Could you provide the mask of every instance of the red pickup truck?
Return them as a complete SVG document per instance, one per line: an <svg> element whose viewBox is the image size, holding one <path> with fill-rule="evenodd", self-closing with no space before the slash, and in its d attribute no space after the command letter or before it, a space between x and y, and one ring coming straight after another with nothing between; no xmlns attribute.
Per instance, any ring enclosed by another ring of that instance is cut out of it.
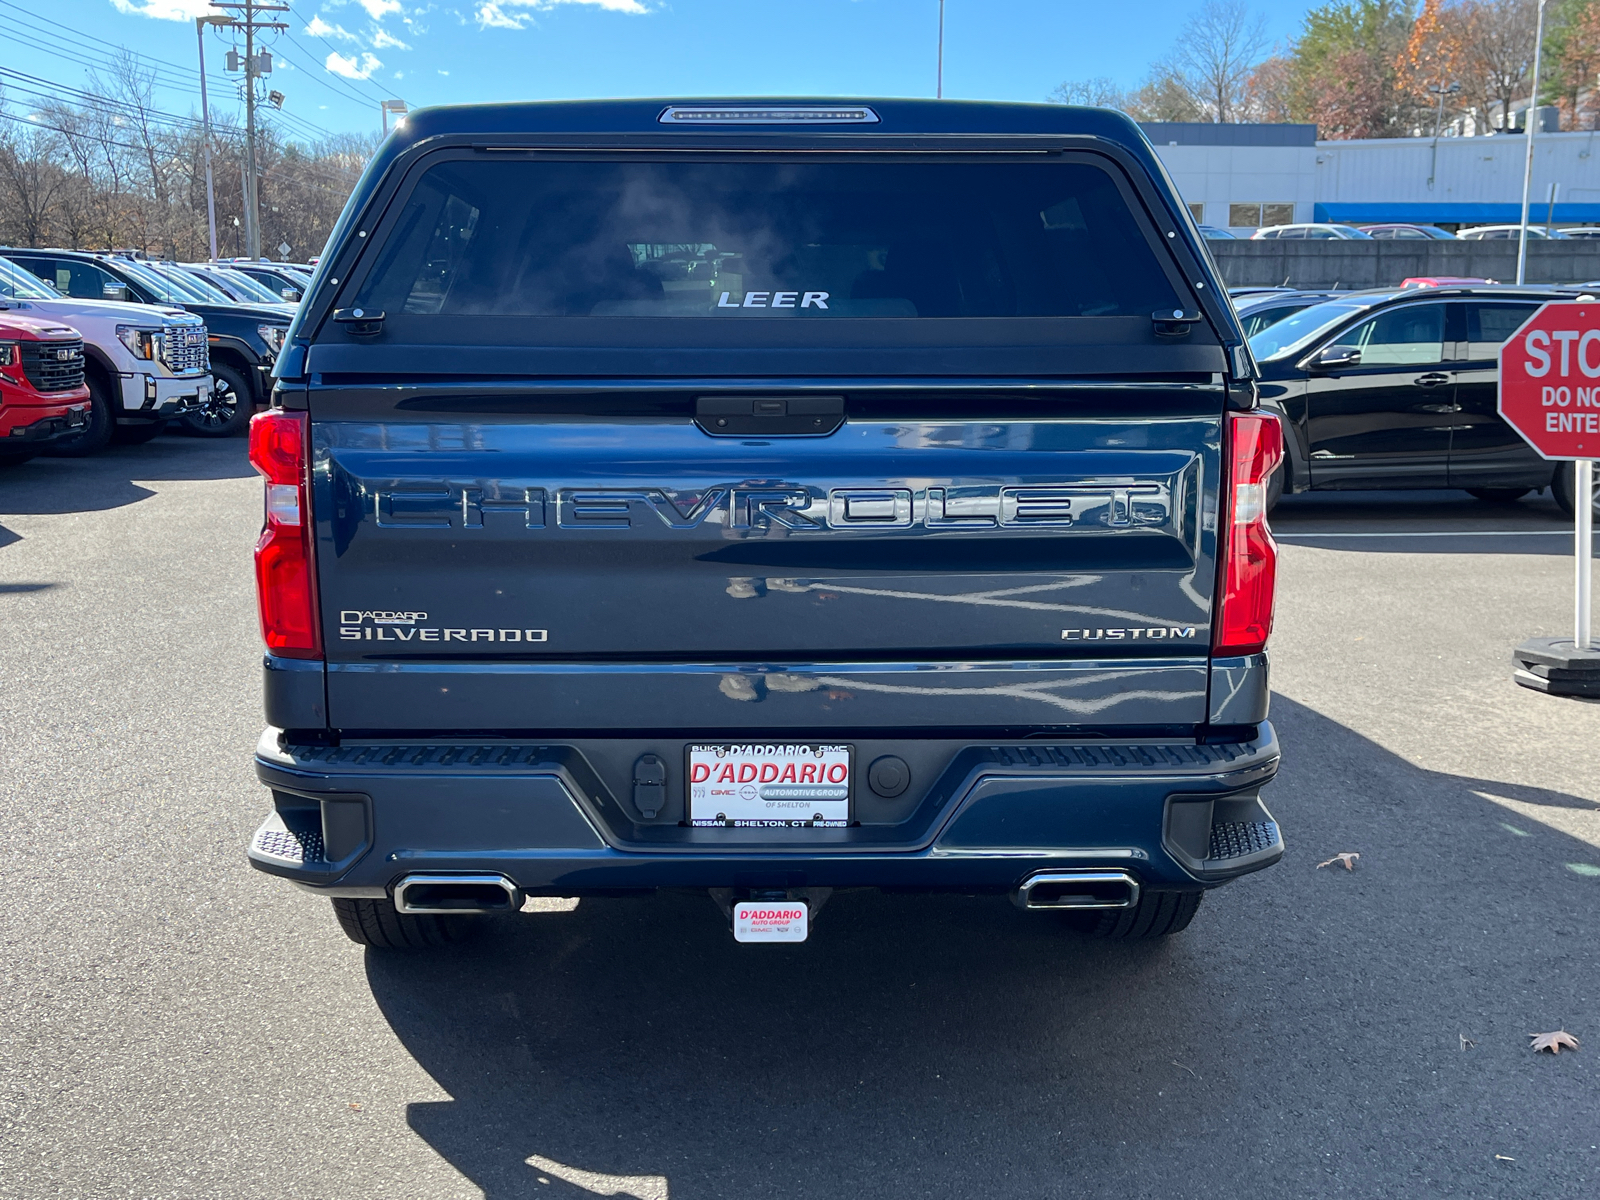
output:
<svg viewBox="0 0 1600 1200"><path fill-rule="evenodd" d="M82 431L89 419L90 395L84 381L84 351L82 336L69 326L0 311L0 466L12 465L32 457L51 442Z"/></svg>

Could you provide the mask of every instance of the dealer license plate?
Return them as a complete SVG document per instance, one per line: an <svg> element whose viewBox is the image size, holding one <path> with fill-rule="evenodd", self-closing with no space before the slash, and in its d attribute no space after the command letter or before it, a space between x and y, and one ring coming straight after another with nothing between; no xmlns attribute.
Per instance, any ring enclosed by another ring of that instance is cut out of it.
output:
<svg viewBox="0 0 1600 1200"><path fill-rule="evenodd" d="M804 942L808 935L808 907L803 901L752 901L734 903L732 911L734 937L738 942Z"/></svg>
<svg viewBox="0 0 1600 1200"><path fill-rule="evenodd" d="M809 743L805 744L698 744L687 747L691 825L700 826L779 828L841 827L848 825L853 766L850 745Z"/></svg>

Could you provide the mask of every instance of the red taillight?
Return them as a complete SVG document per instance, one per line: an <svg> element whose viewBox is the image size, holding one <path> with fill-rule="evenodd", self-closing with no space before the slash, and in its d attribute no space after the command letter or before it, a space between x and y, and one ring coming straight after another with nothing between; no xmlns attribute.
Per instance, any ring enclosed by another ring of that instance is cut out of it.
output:
<svg viewBox="0 0 1600 1200"><path fill-rule="evenodd" d="M317 658L321 656L320 626L318 620L308 482L308 419L305 413L270 410L256 415L250 423L249 460L266 481L265 523L255 553L258 605L262 635L270 653L291 658Z"/></svg>
<svg viewBox="0 0 1600 1200"><path fill-rule="evenodd" d="M1214 652L1219 655L1245 655L1263 651L1270 635L1273 613L1277 552L1266 517L1268 481L1282 458L1282 429L1277 417L1266 412L1228 413L1224 431L1223 454L1226 471L1219 535L1221 561L1219 606L1214 625Z"/></svg>

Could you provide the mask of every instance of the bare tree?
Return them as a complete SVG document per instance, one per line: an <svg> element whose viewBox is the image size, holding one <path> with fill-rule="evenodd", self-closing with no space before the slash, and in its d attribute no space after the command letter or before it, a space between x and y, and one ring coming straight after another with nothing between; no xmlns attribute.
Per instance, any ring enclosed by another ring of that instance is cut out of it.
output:
<svg viewBox="0 0 1600 1200"><path fill-rule="evenodd" d="M1242 0L1208 0L1207 4L1183 26L1169 60L1175 76L1182 81L1196 103L1213 123L1235 123L1245 118L1246 88L1251 73L1268 45L1264 17L1252 16Z"/></svg>
<svg viewBox="0 0 1600 1200"><path fill-rule="evenodd" d="M1471 0L1458 7L1458 18L1463 21L1467 80L1462 80L1464 92L1471 87L1486 116L1497 103L1504 123L1508 125L1511 103L1526 91L1532 69L1538 0Z"/></svg>
<svg viewBox="0 0 1600 1200"><path fill-rule="evenodd" d="M68 185L68 177L59 164L59 135L41 123L32 122L5 111L4 96L0 98L0 158L0 207L5 219L0 228L0 240L36 247L42 243L50 224L50 215L60 193Z"/></svg>
<svg viewBox="0 0 1600 1200"><path fill-rule="evenodd" d="M1129 106L1127 94L1112 79L1105 77L1095 77L1089 79L1064 82L1051 92L1047 99L1054 102L1072 105L1125 109Z"/></svg>

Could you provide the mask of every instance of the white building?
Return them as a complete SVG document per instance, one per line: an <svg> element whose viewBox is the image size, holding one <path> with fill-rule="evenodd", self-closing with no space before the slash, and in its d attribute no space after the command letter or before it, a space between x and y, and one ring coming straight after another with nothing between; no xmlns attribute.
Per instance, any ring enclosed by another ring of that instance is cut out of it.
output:
<svg viewBox="0 0 1600 1200"><path fill-rule="evenodd" d="M1258 226L1317 221L1348 223L1408 222L1455 226L1519 221L1526 142L1520 133L1459 137L1316 141L1314 125L1239 125L1148 123L1142 125L1198 222L1248 233ZM1600 131L1536 134L1530 219L1564 224L1600 223Z"/></svg>

